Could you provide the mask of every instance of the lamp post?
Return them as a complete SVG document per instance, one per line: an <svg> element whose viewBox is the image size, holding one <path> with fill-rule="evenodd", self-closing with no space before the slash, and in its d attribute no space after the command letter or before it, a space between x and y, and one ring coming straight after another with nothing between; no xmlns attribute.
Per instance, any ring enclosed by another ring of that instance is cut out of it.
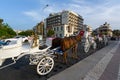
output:
<svg viewBox="0 0 120 80"><path fill-rule="evenodd" d="M44 18L42 18L43 20L44 25L43 26L43 31L42 29L43 33L42 31L42 36L46 37L46 24L45 26L46 20L45 22ZM49 7L48 3L46 6L45 4L45 8L44 6L42 10L44 13L44 10L48 7Z"/></svg>
<svg viewBox="0 0 120 80"><path fill-rule="evenodd" d="M43 12L44 10L44 9L48 7L50 5L46 4L48 5L45 5L45 7L43 7Z"/></svg>
<svg viewBox="0 0 120 80"><path fill-rule="evenodd" d="M43 40L46 30L45 32L45 24L44 17L43 15L41 21L39 25L40 29L40 33L37 35L39 35L39 39L40 41ZM44 11L49 5L48 4L44 6L41 10L44 14Z"/></svg>

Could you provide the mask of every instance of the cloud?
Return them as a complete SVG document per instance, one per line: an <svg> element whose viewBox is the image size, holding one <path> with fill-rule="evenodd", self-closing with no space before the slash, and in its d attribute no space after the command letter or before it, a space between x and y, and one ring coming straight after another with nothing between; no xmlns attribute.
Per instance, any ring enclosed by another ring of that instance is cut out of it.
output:
<svg viewBox="0 0 120 80"><path fill-rule="evenodd" d="M104 0L104 2L96 3L93 2L92 6L88 0L73 0L73 2L70 8L75 11L81 15L83 15L84 20L85 24L91 25L94 29L98 27L103 24L103 23L107 21L109 23L112 25L112 28L117 28L120 29L120 28L118 28L119 24L120 18L118 18L120 15L120 11L119 13L120 9L120 5L116 2L113 0ZM80 5L78 4L82 4L82 6Z"/></svg>
<svg viewBox="0 0 120 80"><path fill-rule="evenodd" d="M37 10L28 11L22 12L26 15L30 17L34 20L40 21L41 20L44 18L49 17L47 16L51 13L54 13L59 12L63 10L71 10L78 13L79 14L84 18L84 23L90 25L95 29L96 28L103 24L103 23L107 21L109 23L115 28L119 28L116 26L119 25L120 17L119 19L120 13L120 4L116 2L116 1L120 2L120 1L116 0L117 1L113 0L103 0L105 1L97 0L72 0L68 2L62 2L61 0L61 3L57 2L58 1L54 2L50 2L50 0L39 0L41 5L39 6ZM47 5L45 4L49 4L49 6L43 10L42 11L43 6Z"/></svg>
<svg viewBox="0 0 120 80"><path fill-rule="evenodd" d="M82 4L88 4L89 2L85 0L72 0L73 3Z"/></svg>
<svg viewBox="0 0 120 80"><path fill-rule="evenodd" d="M41 18L40 14L38 13L40 12L34 11L26 11L22 13L25 14L25 15L30 17L34 20L35 20L39 21Z"/></svg>
<svg viewBox="0 0 120 80"><path fill-rule="evenodd" d="M94 9L88 6L83 6L76 4L73 3L68 5L70 10L72 10L78 13L79 14L84 16L89 14L93 12Z"/></svg>

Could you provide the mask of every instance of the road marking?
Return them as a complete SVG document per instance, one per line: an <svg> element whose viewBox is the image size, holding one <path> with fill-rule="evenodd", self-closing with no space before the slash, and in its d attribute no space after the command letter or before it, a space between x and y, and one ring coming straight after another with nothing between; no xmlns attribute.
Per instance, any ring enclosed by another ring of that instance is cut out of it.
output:
<svg viewBox="0 0 120 80"><path fill-rule="evenodd" d="M104 71L110 61L113 56L113 54L109 53L100 61L99 62L90 72L87 72L89 73L85 76L84 80L98 80Z"/></svg>
<svg viewBox="0 0 120 80"><path fill-rule="evenodd" d="M120 63L119 65L119 69L118 76L117 80L120 80Z"/></svg>
<svg viewBox="0 0 120 80"><path fill-rule="evenodd" d="M98 80L100 78L108 64L112 58L114 54L111 54L116 51L119 46L119 44L117 44L113 49L100 60L95 66L92 70L90 70L84 78L83 80ZM120 80L120 74L119 75L119 79L117 80ZM120 73L120 71L118 72ZM120 69L119 68L119 70L120 70Z"/></svg>

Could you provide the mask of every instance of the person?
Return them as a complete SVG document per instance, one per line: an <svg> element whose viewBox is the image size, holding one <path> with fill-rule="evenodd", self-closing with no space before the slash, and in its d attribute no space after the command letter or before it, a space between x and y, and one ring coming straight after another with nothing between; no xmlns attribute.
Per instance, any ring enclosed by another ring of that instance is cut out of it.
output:
<svg viewBox="0 0 120 80"><path fill-rule="evenodd" d="M38 37L36 33L34 36L34 40L33 38L34 42L34 47L38 46L38 42L36 41L38 41Z"/></svg>
<svg viewBox="0 0 120 80"><path fill-rule="evenodd" d="M31 37L28 37L28 40L30 44L30 47L33 48L37 46L38 46L38 41L39 43L38 38L39 37L35 34L32 34Z"/></svg>
<svg viewBox="0 0 120 80"><path fill-rule="evenodd" d="M33 43L34 35L30 35L32 36L28 36L28 41L30 44L31 49L33 47Z"/></svg>

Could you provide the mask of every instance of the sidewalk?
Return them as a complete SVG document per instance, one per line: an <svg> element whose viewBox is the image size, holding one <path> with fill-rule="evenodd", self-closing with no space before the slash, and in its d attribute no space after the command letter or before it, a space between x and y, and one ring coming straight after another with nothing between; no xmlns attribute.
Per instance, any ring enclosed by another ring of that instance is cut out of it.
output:
<svg viewBox="0 0 120 80"><path fill-rule="evenodd" d="M66 69L58 74L57 74L54 76L53 76L47 80L119 80L118 77L119 79L118 75L120 60L120 42L115 41L108 46L98 51L90 56L79 62L71 67ZM109 75L107 74L112 74L110 75ZM113 74L115 75L111 75ZM110 78L111 77L113 78Z"/></svg>

